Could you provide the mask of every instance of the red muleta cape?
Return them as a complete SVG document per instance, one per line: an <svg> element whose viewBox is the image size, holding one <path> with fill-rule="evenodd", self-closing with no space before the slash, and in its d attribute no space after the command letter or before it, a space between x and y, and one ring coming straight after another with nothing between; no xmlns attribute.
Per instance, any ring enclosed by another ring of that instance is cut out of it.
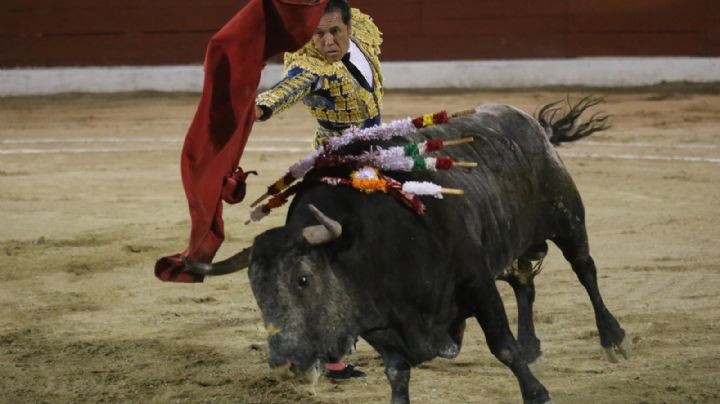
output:
<svg viewBox="0 0 720 404"><path fill-rule="evenodd" d="M297 50L310 39L324 11L326 0L252 0L210 39L205 58L205 77L200 103L185 139L181 160L182 181L189 206L192 225L188 247L181 253L159 259L155 266L155 276L164 281L185 282L202 282L203 276L186 272L180 259L181 254L196 262L210 262L224 239L222 212L223 200L229 203L239 203L245 196L245 173L237 167L255 119L254 108L257 88L265 61L279 52Z"/></svg>

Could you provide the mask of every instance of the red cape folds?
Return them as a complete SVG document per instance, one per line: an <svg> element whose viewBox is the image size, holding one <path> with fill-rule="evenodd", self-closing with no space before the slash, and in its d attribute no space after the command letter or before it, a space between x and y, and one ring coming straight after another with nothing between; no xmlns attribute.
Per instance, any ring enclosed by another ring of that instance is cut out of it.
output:
<svg viewBox="0 0 720 404"><path fill-rule="evenodd" d="M155 266L155 276L164 281L185 282L202 282L203 276L184 271L180 258L183 254L195 262L211 262L224 237L221 202L236 203L244 199L246 174L237 167L255 119L254 106L261 73L267 59L280 52L297 50L310 39L324 11L326 0L252 0L210 39L205 59L205 78L199 106L186 136L181 159L182 180L189 206L192 225L188 247L181 253L159 259Z"/></svg>

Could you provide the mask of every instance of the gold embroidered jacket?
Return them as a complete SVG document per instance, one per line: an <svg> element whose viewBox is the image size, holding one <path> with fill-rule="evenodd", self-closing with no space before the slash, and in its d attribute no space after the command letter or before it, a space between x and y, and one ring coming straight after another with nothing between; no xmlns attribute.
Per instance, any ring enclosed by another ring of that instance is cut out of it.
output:
<svg viewBox="0 0 720 404"><path fill-rule="evenodd" d="M373 89L369 91L359 84L341 61L330 62L316 49L311 41L298 51L284 54L284 78L274 86L257 97L256 104L271 112L262 118L265 119L286 109L301 99L312 116L318 120L319 127L316 134L315 145L325 137L337 135L350 126L365 128L379 124L383 90L379 57L382 34L369 16L356 9L352 9L350 40L361 50L369 63L373 74Z"/></svg>

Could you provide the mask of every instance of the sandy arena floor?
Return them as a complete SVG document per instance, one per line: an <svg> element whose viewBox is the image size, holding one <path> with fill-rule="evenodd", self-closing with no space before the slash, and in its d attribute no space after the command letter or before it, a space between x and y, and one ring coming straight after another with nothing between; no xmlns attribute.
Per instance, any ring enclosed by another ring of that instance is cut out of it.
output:
<svg viewBox="0 0 720 404"><path fill-rule="evenodd" d="M151 272L156 258L183 249L189 233L187 209L179 177L179 150L198 101L198 94L134 94L126 95L75 95L0 99L0 275L0 403L148 402L309 403L388 403L389 390L378 355L363 341L349 360L369 371L368 379L337 384L322 380L313 398L304 384L271 373L266 363L265 333L245 273L211 279L202 284L163 284ZM609 91L603 109L615 116L613 129L560 150L584 198L591 245L606 302L625 328L632 347L631 360L608 364L600 347L589 301L557 249L553 247L537 284L536 327L544 348L544 370L538 375L558 403L720 403L720 247L720 91L716 88L685 89L680 87L631 92ZM514 376L489 353L479 326L470 320L462 354L454 361L437 359L412 371L411 396L414 403L519 403L520 396ZM254 199L291 164L308 152L312 121L299 106L268 122L257 125L241 165L261 173L251 181L248 200ZM527 91L523 92L446 92L388 93L385 102L384 121L440 110L462 110L481 102L506 102L532 113L541 104L565 97L565 92ZM283 222L284 210L255 225L245 226L249 202L226 208L227 240L218 255L222 258L245 246L260 232ZM514 322L515 303L509 287L500 283L508 311Z"/></svg>

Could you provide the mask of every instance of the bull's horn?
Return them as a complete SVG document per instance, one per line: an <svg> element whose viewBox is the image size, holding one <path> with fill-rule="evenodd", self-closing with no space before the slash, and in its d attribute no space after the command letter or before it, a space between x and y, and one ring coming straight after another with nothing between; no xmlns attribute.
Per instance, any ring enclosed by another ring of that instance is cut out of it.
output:
<svg viewBox="0 0 720 404"><path fill-rule="evenodd" d="M252 246L244 249L240 252L225 260L215 263L196 263L192 262L186 257L182 255L182 261L187 269L195 274L211 276L229 274L243 269L248 267L252 250Z"/></svg>
<svg viewBox="0 0 720 404"><path fill-rule="evenodd" d="M309 204L308 207L315 217L322 225L318 225L305 227L302 232L304 238L312 245L318 245L326 243L336 239L340 237L342 233L342 225L338 222L330 218L324 214L312 204Z"/></svg>

